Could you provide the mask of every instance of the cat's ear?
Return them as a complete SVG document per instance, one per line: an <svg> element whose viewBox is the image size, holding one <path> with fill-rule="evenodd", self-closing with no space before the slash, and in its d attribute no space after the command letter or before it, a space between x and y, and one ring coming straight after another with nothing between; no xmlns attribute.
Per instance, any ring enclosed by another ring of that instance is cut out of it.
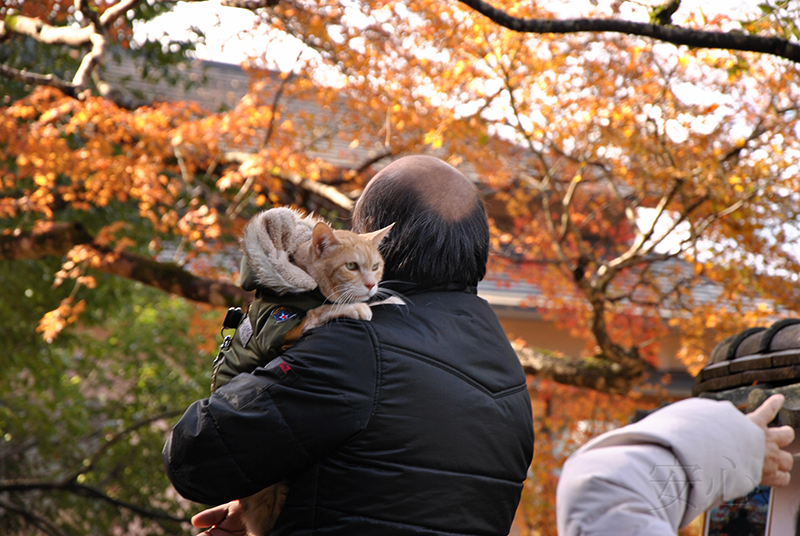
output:
<svg viewBox="0 0 800 536"><path fill-rule="evenodd" d="M377 247L395 224L395 222L379 230L368 233L364 233L359 235L363 238L370 241Z"/></svg>
<svg viewBox="0 0 800 536"><path fill-rule="evenodd" d="M317 254L320 255L331 246L339 244L339 240L335 236L330 227L325 222L317 222L314 227L312 233L312 243Z"/></svg>

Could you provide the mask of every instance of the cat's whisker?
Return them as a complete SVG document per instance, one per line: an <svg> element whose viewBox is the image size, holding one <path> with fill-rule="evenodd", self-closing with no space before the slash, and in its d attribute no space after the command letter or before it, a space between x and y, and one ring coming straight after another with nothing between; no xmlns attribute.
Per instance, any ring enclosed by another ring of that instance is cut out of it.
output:
<svg viewBox="0 0 800 536"><path fill-rule="evenodd" d="M336 302L339 303L355 303L368 301L370 297L367 292L360 292L358 288L353 286L350 284L343 284L335 287L335 291L338 295Z"/></svg>
<svg viewBox="0 0 800 536"><path fill-rule="evenodd" d="M337 295L336 302L337 304L348 303L349 303L350 299L349 298L348 290L345 289L341 290L337 288L336 293L337 291Z"/></svg>

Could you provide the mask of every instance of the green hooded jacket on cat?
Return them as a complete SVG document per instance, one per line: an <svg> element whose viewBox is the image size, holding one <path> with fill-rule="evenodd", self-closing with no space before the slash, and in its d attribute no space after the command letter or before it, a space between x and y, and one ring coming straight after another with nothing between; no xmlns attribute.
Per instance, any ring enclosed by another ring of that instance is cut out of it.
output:
<svg viewBox="0 0 800 536"><path fill-rule="evenodd" d="M247 313L241 320L229 344L224 344L214 363L211 387L212 392L240 373L253 371L256 367L264 366L294 343L300 336L304 316L308 311L325 303L325 298L311 277L291 262L291 253L295 251L298 245L311 239L313 227L318 220L312 216L304 216L288 208L274 208L256 215L245 228L241 242L243 253L239 285L246 291L256 290L255 300L249 305Z"/></svg>

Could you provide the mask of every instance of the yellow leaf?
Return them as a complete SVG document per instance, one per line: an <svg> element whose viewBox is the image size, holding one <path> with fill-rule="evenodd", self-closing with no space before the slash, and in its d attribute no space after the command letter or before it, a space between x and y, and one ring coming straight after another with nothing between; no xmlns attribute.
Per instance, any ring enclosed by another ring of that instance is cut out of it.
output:
<svg viewBox="0 0 800 536"><path fill-rule="evenodd" d="M442 133L438 130L427 132L424 138L424 143L429 145L433 148L436 149L441 147L443 143L443 138Z"/></svg>

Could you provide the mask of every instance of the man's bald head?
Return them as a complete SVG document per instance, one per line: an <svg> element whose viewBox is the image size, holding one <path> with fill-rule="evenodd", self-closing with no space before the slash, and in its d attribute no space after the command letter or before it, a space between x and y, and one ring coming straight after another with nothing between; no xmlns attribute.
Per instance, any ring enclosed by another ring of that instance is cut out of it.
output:
<svg viewBox="0 0 800 536"><path fill-rule="evenodd" d="M361 200L368 199L372 195L387 195L387 191L391 191L393 195L414 195L419 202L449 221L455 221L463 218L471 212L480 198L476 186L454 167L435 157L416 155L402 158L392 163L378 173L370 182L362 195Z"/></svg>
<svg viewBox="0 0 800 536"><path fill-rule="evenodd" d="M473 286L485 275L489 237L485 208L475 185L455 168L436 158L428 156L408 156L395 161L379 172L366 187L353 212L353 229L358 232L368 232L395 223L394 227L380 247L386 263L385 279L417 283L426 286L453 284Z"/></svg>

